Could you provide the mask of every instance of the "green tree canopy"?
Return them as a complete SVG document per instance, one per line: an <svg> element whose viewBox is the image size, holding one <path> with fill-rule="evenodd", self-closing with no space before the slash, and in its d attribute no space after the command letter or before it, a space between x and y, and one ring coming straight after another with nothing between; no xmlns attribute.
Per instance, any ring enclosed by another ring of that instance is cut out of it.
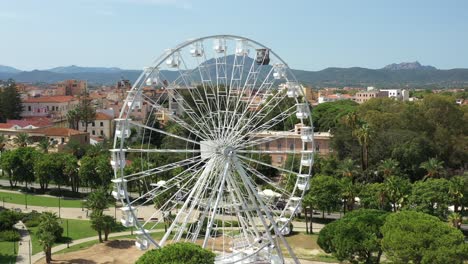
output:
<svg viewBox="0 0 468 264"><path fill-rule="evenodd" d="M380 229L383 225L388 214L387 212L375 210L361 209L347 214L342 218L325 226L320 232L317 242L322 249L328 253L332 253L339 261L348 261L351 263L379 263L382 252L380 243L382 236Z"/></svg>
<svg viewBox="0 0 468 264"><path fill-rule="evenodd" d="M180 242L178 243L170 244L160 249L156 249L148 251L137 260L136 264L202 264L213 264L215 259L215 254L208 250L202 248L198 245L190 243L184 242Z"/></svg>
<svg viewBox="0 0 468 264"><path fill-rule="evenodd" d="M429 214L440 218L444 220L448 217L448 206L451 204L452 200L449 194L450 182L445 179L430 179L426 181L418 181L413 184L411 194L408 199L408 203L406 207L415 210Z"/></svg>
<svg viewBox="0 0 468 264"><path fill-rule="evenodd" d="M39 243L43 248L46 258L46 263L51 263L52 257L51 249L55 241L61 238L63 233L63 229L59 223L58 218L56 214L51 212L45 212L41 214L39 220L39 224L36 233Z"/></svg>
<svg viewBox="0 0 468 264"><path fill-rule="evenodd" d="M396 263L435 264L461 264L468 255L468 248L464 241L463 234L458 230L441 221L437 218L420 212L410 211L401 211L401 212L390 214L382 228L383 239L382 240L382 247L387 257Z"/></svg>
<svg viewBox="0 0 468 264"><path fill-rule="evenodd" d="M304 199L306 203L311 205L313 208L324 211L329 210L334 210L340 206L341 202L341 196L340 183L335 177L318 175L312 178L310 182L310 188Z"/></svg>

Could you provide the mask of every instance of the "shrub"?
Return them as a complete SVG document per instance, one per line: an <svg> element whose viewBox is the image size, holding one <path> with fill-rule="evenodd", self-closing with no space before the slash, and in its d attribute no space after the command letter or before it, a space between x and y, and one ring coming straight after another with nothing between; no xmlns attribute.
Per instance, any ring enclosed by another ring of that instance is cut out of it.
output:
<svg viewBox="0 0 468 264"><path fill-rule="evenodd" d="M22 217L22 213L15 212L10 210L5 210L1 212L0 213L0 230L9 230L13 228L13 225L17 223Z"/></svg>
<svg viewBox="0 0 468 264"><path fill-rule="evenodd" d="M194 244L185 242L170 244L162 248L148 251L137 260L136 264L203 264L213 264L215 259L215 254L209 250L201 248L199 245Z"/></svg>
<svg viewBox="0 0 468 264"><path fill-rule="evenodd" d="M15 242L20 240L21 238L21 237L17 230L6 230L0 232L0 241L4 241Z"/></svg>

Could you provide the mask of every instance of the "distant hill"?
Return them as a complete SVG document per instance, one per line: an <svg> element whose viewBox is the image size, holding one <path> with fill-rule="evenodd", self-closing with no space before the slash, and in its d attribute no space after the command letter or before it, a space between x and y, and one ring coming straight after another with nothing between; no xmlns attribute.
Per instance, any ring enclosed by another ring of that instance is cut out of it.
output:
<svg viewBox="0 0 468 264"><path fill-rule="evenodd" d="M0 65L0 73L16 73L21 72L21 71L15 68L8 66Z"/></svg>
<svg viewBox="0 0 468 264"><path fill-rule="evenodd" d="M333 86L339 87L348 86L404 87L468 87L468 69L459 69L441 70L431 66L424 66L417 62L411 62L407 63L391 64L379 69L370 69L357 67L345 68L339 68L333 67L318 71L292 70L298 80L302 83L316 87ZM65 67L59 67L47 70L22 71L6 66L0 66L0 79L5 79L12 78L20 82L38 82L53 83L69 79L81 79L86 80L91 84L114 84L123 78L134 82L142 72L141 70L126 70L118 68L90 67L81 67L73 65ZM163 78L171 81L177 77L177 72L171 71L162 71ZM215 69L214 60L209 60L204 63L213 76ZM192 76L195 81L199 81L198 71L194 71ZM228 78L232 71L232 66L227 66ZM263 67L263 74L267 73L271 66ZM227 57L227 63L232 64L233 58ZM248 69L244 69L244 78L248 72Z"/></svg>
<svg viewBox="0 0 468 264"><path fill-rule="evenodd" d="M115 67L108 68L104 67L82 67L74 65L70 65L72 66L58 67L47 70L48 71L56 73L63 73L67 74L72 73L117 73L123 71L122 69Z"/></svg>
<svg viewBox="0 0 468 264"><path fill-rule="evenodd" d="M417 61L413 62L404 62L397 64L396 63L390 64L384 67L383 69L386 70L430 70L436 70L436 68L432 66L424 66L422 65Z"/></svg>

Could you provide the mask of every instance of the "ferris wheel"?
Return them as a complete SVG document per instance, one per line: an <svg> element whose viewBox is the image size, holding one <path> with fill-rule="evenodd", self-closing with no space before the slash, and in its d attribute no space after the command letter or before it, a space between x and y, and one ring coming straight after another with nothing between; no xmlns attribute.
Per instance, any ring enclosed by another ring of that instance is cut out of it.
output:
<svg viewBox="0 0 468 264"><path fill-rule="evenodd" d="M122 203L122 225L137 227L135 246L143 250L153 247L163 247L169 243L186 241L196 243L217 253L216 263L285 263L285 251L293 261L299 263L285 238L292 230L292 221L301 211L301 200L308 188L314 158L313 133L310 107L304 95L304 91L285 62L269 48L251 39L229 35L217 35L190 40L164 52L151 66L146 68L128 92L119 116L115 121L115 133L111 164L114 169L113 196Z"/></svg>

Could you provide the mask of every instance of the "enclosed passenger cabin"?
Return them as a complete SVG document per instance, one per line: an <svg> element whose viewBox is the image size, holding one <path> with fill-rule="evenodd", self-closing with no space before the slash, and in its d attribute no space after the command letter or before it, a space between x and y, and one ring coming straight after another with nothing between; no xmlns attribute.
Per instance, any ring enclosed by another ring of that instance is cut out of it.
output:
<svg viewBox="0 0 468 264"><path fill-rule="evenodd" d="M115 135L120 138L129 138L130 136L130 130L129 126L128 121L127 119L115 119L116 126Z"/></svg>
<svg viewBox="0 0 468 264"><path fill-rule="evenodd" d="M312 142L313 140L313 128L311 127L305 126L301 128L301 138L303 142Z"/></svg>
<svg viewBox="0 0 468 264"><path fill-rule="evenodd" d="M287 97L292 98L297 98L299 95L299 85L295 82L288 82L286 83L287 93Z"/></svg>
<svg viewBox="0 0 468 264"><path fill-rule="evenodd" d="M247 41L242 39L238 39L236 44L235 55L237 56L241 56L248 55L249 51L248 47L247 46Z"/></svg>
<svg viewBox="0 0 468 264"><path fill-rule="evenodd" d="M302 154L301 160L301 164L302 166L306 166L309 167L313 165L314 157L313 153L305 153L307 154Z"/></svg>
<svg viewBox="0 0 468 264"><path fill-rule="evenodd" d="M226 40L222 38L219 38L214 40L213 48L215 52L220 53L222 53L226 51L227 50L226 41Z"/></svg>
<svg viewBox="0 0 468 264"><path fill-rule="evenodd" d="M190 53L192 57L199 57L203 56L204 52L204 50L201 42L195 42L194 44L193 42L191 49L190 48Z"/></svg>
<svg viewBox="0 0 468 264"><path fill-rule="evenodd" d="M143 98L140 91L135 90L131 90L127 92L129 93L129 94L127 98L127 105L130 109L131 110L137 109L141 109L143 104Z"/></svg>
<svg viewBox="0 0 468 264"><path fill-rule="evenodd" d="M259 65L267 65L270 63L269 50L270 49L261 48L263 49L257 49L256 59L256 63Z"/></svg>
<svg viewBox="0 0 468 264"><path fill-rule="evenodd" d="M291 225L289 219L284 217L282 217L278 219L277 224L279 230L282 235L285 236L289 235L291 232Z"/></svg>
<svg viewBox="0 0 468 264"><path fill-rule="evenodd" d="M139 249L142 250L147 250L149 247L149 241L145 234L146 232L147 234L148 232L148 230L145 230L145 233L142 231L143 230L138 230L135 232L136 234L135 246Z"/></svg>
<svg viewBox="0 0 468 264"><path fill-rule="evenodd" d="M166 65L171 68L178 68L180 64L180 61L179 54L176 52L172 54L166 59Z"/></svg>
<svg viewBox="0 0 468 264"><path fill-rule="evenodd" d="M148 86L157 85L159 80L158 78L159 74L159 70L157 68L151 67L146 67L144 68L146 80L145 78L145 84Z"/></svg>
<svg viewBox="0 0 468 264"><path fill-rule="evenodd" d="M133 207L126 206L119 209L123 212L122 213L121 224L126 227L129 227L134 226L135 222L135 218L134 218L132 213L131 210L134 210L135 212L135 208Z"/></svg>
<svg viewBox="0 0 468 264"><path fill-rule="evenodd" d="M111 166L115 169L121 169L125 167L126 163L125 156L125 152L122 151L118 149L112 149L110 150L111 154L111 162L110 160Z"/></svg>
<svg viewBox="0 0 468 264"><path fill-rule="evenodd" d="M304 119L309 117L309 105L306 103L300 103L296 105L298 106L297 107L296 116L299 119Z"/></svg>
<svg viewBox="0 0 468 264"><path fill-rule="evenodd" d="M273 75L274 79L282 79L286 77L286 70L283 64L276 64L272 67L274 67L274 70Z"/></svg>
<svg viewBox="0 0 468 264"><path fill-rule="evenodd" d="M112 195L116 200L120 200L124 198L125 197L125 193L127 181L126 179L118 178L110 180L114 183L113 188Z"/></svg>
<svg viewBox="0 0 468 264"><path fill-rule="evenodd" d="M301 204L301 198L299 197L291 197L288 202L288 207L287 207L289 211L293 214L297 212L301 212L302 211Z"/></svg>
<svg viewBox="0 0 468 264"><path fill-rule="evenodd" d="M297 176L297 180L296 184L298 189L302 191L310 189L309 188L309 182L310 176L307 174L300 174L298 175Z"/></svg>

